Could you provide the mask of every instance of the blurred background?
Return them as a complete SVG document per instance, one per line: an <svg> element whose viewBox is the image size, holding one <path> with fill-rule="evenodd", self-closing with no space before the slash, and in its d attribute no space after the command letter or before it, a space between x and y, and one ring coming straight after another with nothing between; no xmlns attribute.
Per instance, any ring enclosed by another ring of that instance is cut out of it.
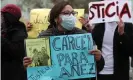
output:
<svg viewBox="0 0 133 80"><path fill-rule="evenodd" d="M52 8L54 4L55 4L60 1L63 1L61 0L1 0L1 6L2 4L1 8L2 7L7 4L11 3L16 4L21 7L21 9L23 13L23 18L25 19L29 19L29 14L31 9L40 8ZM67 0L65 1L70 1L74 8L75 8L79 9L80 7L80 9L83 8L84 8L86 13L88 12L88 3L92 1L97 1L95 0Z"/></svg>
<svg viewBox="0 0 133 80"><path fill-rule="evenodd" d="M22 16L21 20L24 21L29 21L29 17L30 15L29 14L31 9L40 8L52 8L54 4L55 4L60 1L63 1L61 0L1 0L1 7L5 6L5 5L10 3L15 4L17 4L19 7L20 5L20 7L22 11ZM64 0L66 1L70 1L74 8L77 9L85 9L85 13L88 13L88 3L92 1L100 1L98 0ZM131 69L130 70L131 80L133 80L133 68ZM133 10L133 5L132 6L132 12ZM132 2L133 3L133 0L131 0Z"/></svg>
<svg viewBox="0 0 133 80"><path fill-rule="evenodd" d="M27 19L29 19L29 14L31 9L40 8L52 8L54 4L55 4L60 1L63 1L61 0L1 0L1 7L2 7L7 4L11 3L14 4L18 4L16 5L20 6L21 10L22 10L23 14L22 18ZM92 1L101 1L99 0L64 0L67 1L71 2L71 4L72 4L74 8L80 9L84 8L85 9L85 13L88 13L88 3ZM133 4L133 0L131 0L132 2ZM133 8L133 5L132 6Z"/></svg>

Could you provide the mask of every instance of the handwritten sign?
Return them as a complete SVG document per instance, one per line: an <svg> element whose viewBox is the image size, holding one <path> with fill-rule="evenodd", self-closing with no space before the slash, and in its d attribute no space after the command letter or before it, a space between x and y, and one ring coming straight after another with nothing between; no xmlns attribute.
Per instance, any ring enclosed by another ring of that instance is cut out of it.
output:
<svg viewBox="0 0 133 80"><path fill-rule="evenodd" d="M55 66L57 65L53 62L55 61L52 61L52 65L51 66L47 66L35 67L28 67L27 70L27 79L30 80L67 80L69 79L61 78L57 77L61 74L57 74L58 70L57 67L59 66Z"/></svg>
<svg viewBox="0 0 133 80"><path fill-rule="evenodd" d="M29 66L31 67L46 66L51 65L50 52L49 38L47 37L43 38L33 39L27 39L25 40L26 44L26 50L27 56L32 58L32 64Z"/></svg>
<svg viewBox="0 0 133 80"><path fill-rule="evenodd" d="M55 65L53 61L52 60L52 65L51 66L47 66L33 67L28 67L27 70L27 79L30 80L47 80L47 78L51 80L53 80L53 78L55 79L57 78L55 77L60 75L55 73L59 71L55 68L57 68L56 65L56 63Z"/></svg>
<svg viewBox="0 0 133 80"><path fill-rule="evenodd" d="M76 15L77 21L75 26L79 28L80 29L82 29L82 25L80 21L79 22L80 17L84 17L84 14L85 10L83 9L75 9L73 10L79 13Z"/></svg>
<svg viewBox="0 0 133 80"><path fill-rule="evenodd" d="M51 9L33 9L32 11L31 9L30 16L30 21L33 26L32 30L28 32L28 37L31 38L38 38L36 37L40 34L39 33L47 29L49 24L48 21L48 17L50 10Z"/></svg>
<svg viewBox="0 0 133 80"><path fill-rule="evenodd" d="M106 22L119 21L119 15L120 17L121 19L122 17L123 22L127 22L132 23L132 12L131 1L127 0L117 0L119 1L114 0L114 1L112 0L111 1L107 1L93 2L89 3L89 17L90 23L102 23Z"/></svg>
<svg viewBox="0 0 133 80"><path fill-rule="evenodd" d="M28 80L45 80L49 79L56 80L63 80L74 79L87 78L94 77L96 76L95 67L94 56L88 53L89 51L93 49L93 43L91 34L87 33L88 34L79 34L73 35L55 36L50 36L50 41L51 58L51 62L52 62L51 66L42 66L28 67L27 70L27 76ZM46 42L48 38L40 38L41 40L35 39L27 39L27 46L34 47L34 44L38 45L38 43L40 43L43 41L40 41L43 40L45 44L39 44L42 45L48 45L45 43L49 43L49 42ZM38 47L38 49L40 49L39 45ZM31 54L28 55L32 56ZM30 44L33 43L32 45ZM26 48L28 49L30 48ZM31 50L27 50L29 51ZM40 42L37 42L38 41Z"/></svg>
<svg viewBox="0 0 133 80"><path fill-rule="evenodd" d="M51 53L51 57L54 62L55 63L57 68L55 69L59 70L55 73L58 74L59 74L58 78L69 79L75 79L84 78L95 77L95 69L94 56L89 54L88 55L88 50L92 50L93 48L93 43L92 39L91 34L79 34L75 35L71 35L57 36L51 36L50 39Z"/></svg>
<svg viewBox="0 0 133 80"><path fill-rule="evenodd" d="M51 9L33 9L32 11L31 9L30 16L30 21L33 25L33 26L32 30L28 32L28 38L38 38L36 37L40 34L39 33L45 30L47 30L49 24L48 19L49 13ZM79 19L79 18L84 16L84 9L73 9L79 13L76 15L77 19L76 25L75 26L81 29L82 28L82 24L80 23L78 19Z"/></svg>

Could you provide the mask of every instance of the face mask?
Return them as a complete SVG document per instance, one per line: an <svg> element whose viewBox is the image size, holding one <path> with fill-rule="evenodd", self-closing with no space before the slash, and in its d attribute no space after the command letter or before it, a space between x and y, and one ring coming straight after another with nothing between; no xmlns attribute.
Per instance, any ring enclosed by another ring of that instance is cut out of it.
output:
<svg viewBox="0 0 133 80"><path fill-rule="evenodd" d="M68 30L72 30L75 26L76 21L76 17L71 14L72 15L61 15L61 19L62 19L61 25L64 29Z"/></svg>

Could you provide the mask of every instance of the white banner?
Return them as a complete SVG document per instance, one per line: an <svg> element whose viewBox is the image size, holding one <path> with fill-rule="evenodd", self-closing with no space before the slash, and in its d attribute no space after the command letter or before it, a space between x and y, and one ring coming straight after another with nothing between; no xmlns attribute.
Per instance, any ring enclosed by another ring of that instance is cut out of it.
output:
<svg viewBox="0 0 133 80"><path fill-rule="evenodd" d="M91 2L89 4L89 15L88 19L90 20L90 23L102 23L106 22L119 21L119 17L124 21L122 22L127 22L132 23L132 2L129 0L124 0L118 1L114 0L114 1L112 0L111 1L107 1Z"/></svg>

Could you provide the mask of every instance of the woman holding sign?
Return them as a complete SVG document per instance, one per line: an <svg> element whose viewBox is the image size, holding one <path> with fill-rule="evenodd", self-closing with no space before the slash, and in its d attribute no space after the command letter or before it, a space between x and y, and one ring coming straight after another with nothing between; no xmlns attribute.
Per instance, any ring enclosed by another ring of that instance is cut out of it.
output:
<svg viewBox="0 0 133 80"><path fill-rule="evenodd" d="M50 22L49 29L41 33L40 33L39 37L41 38L47 36L54 36L65 35L76 34L80 34L87 33L87 32L82 30L75 27L76 18L75 16L76 12L74 12L72 7L68 2L64 1L58 3L51 9L49 21ZM97 62L97 70L98 72L102 69L104 65L104 61L101 55L101 52L98 50L94 50L90 52L94 55L95 55L95 58ZM25 57L23 61L24 62L24 66L28 66L32 62L31 58ZM89 80L87 79L78 79L81 80Z"/></svg>

